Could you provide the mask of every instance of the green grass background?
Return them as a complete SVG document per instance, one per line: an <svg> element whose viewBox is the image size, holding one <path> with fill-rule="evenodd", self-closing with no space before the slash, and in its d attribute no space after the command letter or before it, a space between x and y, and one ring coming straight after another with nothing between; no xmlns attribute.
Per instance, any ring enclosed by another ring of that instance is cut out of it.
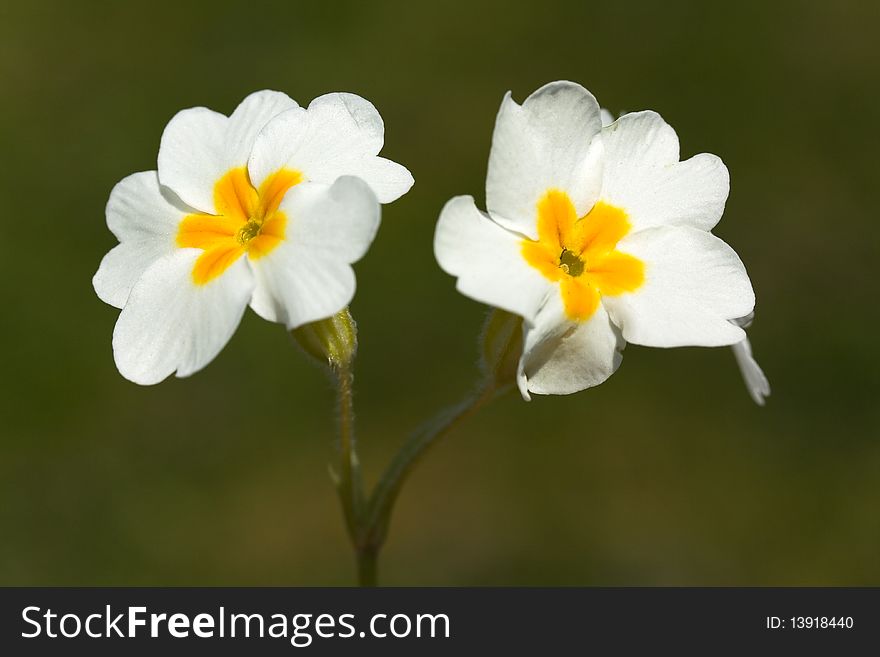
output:
<svg viewBox="0 0 880 657"><path fill-rule="evenodd" d="M473 193L481 204L494 117L505 90L519 100L548 80L576 79L614 111L655 108L679 131L683 157L706 150L721 155L731 170L733 192L717 233L738 249L758 294L758 318L749 335L775 390L764 410L749 401L729 349L626 350L622 369L601 387L569 397L538 398L528 405L513 395L488 408L430 454L403 493L383 558L382 580L396 585L880 585L880 349L878 345L878 143L880 67L877 2L333 2L59 2L3 3L0 13L0 196L3 200L0 437L0 585L343 585L353 581L353 567L327 468L333 432L333 395L327 379L292 346L282 329L248 313L231 343L207 369L190 378L143 389L120 378L109 345L117 311L97 300L89 279L114 240L104 224L103 207L113 184L131 172L153 168L163 126L178 109L202 104L227 113L253 89L278 88L302 102L335 89L359 93L376 103L386 121L385 155L410 167L417 184L407 196L384 209L382 228L369 254L357 266L358 292L352 309L362 327L356 397L363 462L371 482L408 429L467 390L476 374L476 339L485 309L459 294L432 258L432 233L439 209L454 194Z"/></svg>

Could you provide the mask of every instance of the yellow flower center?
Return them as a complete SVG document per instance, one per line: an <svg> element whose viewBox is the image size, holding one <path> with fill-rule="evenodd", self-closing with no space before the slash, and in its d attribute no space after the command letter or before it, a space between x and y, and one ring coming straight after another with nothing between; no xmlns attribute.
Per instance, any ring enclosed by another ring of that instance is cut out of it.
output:
<svg viewBox="0 0 880 657"><path fill-rule="evenodd" d="M187 215L179 224L176 242L180 248L198 248L204 250L196 261L192 273L194 284L203 285L218 277L245 253L252 259L263 257L277 247L284 238L287 218L278 208L288 190L304 178L299 171L282 169L267 177L258 190L252 185L245 167L238 167L230 170L215 183L214 200L217 216L199 213Z"/></svg>
<svg viewBox="0 0 880 657"><path fill-rule="evenodd" d="M602 295L614 296L638 289L644 283L644 264L641 260L617 250L616 245L631 229L626 213L621 209L600 201L584 217L578 218L575 208L567 194L551 188L538 203L538 241L528 239L522 240L522 254L526 261L550 280L559 283L566 314L571 320L582 321L589 319L598 307Z"/></svg>

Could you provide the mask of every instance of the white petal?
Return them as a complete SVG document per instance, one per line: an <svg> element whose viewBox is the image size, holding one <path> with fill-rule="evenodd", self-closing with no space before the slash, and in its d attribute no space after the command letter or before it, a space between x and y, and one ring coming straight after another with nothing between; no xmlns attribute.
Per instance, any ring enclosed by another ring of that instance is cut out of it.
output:
<svg viewBox="0 0 880 657"><path fill-rule="evenodd" d="M144 271L155 261L174 250L177 227L182 218L192 210L183 205L168 189L160 187L156 171L134 173L121 181L112 189L106 209L107 225L121 243L106 255L93 279L93 285L98 296L105 302L118 308L123 308L132 288Z"/></svg>
<svg viewBox="0 0 880 657"><path fill-rule="evenodd" d="M225 142L227 117L206 108L199 107L183 110L177 113L166 126L161 139L158 160L158 171L160 182L174 191L188 204L204 212L215 213L213 191L215 182L229 169L225 160Z"/></svg>
<svg viewBox="0 0 880 657"><path fill-rule="evenodd" d="M415 183L412 175L407 168L397 163L382 157L377 156L358 160L343 166L341 161L333 164L328 164L328 168L324 171L315 171L316 175L315 180L322 180L326 183L332 183L336 175L354 175L366 181L372 189L380 203L389 203L404 195Z"/></svg>
<svg viewBox="0 0 880 657"><path fill-rule="evenodd" d="M308 145L310 137L310 117L306 108L298 107L282 113L266 124L257 136L248 163L248 173L252 183L258 188L268 176L283 168L289 168L298 170L308 177L303 168L303 158L297 158L297 154Z"/></svg>
<svg viewBox="0 0 880 657"><path fill-rule="evenodd" d="M236 329L253 290L253 279L245 259L241 258L218 278L203 286L194 285L191 278L192 267L202 251L198 249L180 249L157 261L145 271L134 288L115 326L113 337L114 356L120 373L129 380L144 385L158 383L176 371L178 377L185 377L204 367L219 353Z"/></svg>
<svg viewBox="0 0 880 657"><path fill-rule="evenodd" d="M731 346L744 382L749 393L756 404L763 406L765 402L765 398L770 395L769 381L753 356L749 340L747 338Z"/></svg>
<svg viewBox="0 0 880 657"><path fill-rule="evenodd" d="M269 121L285 111L298 107L297 103L283 92L264 90L249 95L241 102L229 118L227 128L225 153L229 168L246 165L251 154L257 135Z"/></svg>
<svg viewBox="0 0 880 657"><path fill-rule="evenodd" d="M361 177L369 183L381 203L387 203L403 195L413 185L413 179L407 168L378 156L384 141L384 124L376 108L368 101L354 94L334 93L315 98L307 109L286 112L269 123L258 137L249 162L249 174L257 187L267 176L284 167L301 171L306 179L331 185L339 176L350 175Z"/></svg>
<svg viewBox="0 0 880 657"><path fill-rule="evenodd" d="M746 315L754 308L754 293L744 266L735 252L724 242L710 233L688 227L654 227L629 235L619 242L618 249L641 260L645 266L645 281L636 291L618 296L604 296L603 301L614 323L620 326L626 341L641 345L659 347L731 345L745 338L745 332L728 320Z"/></svg>
<svg viewBox="0 0 880 657"><path fill-rule="evenodd" d="M354 296L355 276L350 265L365 255L374 238L380 224L380 206L369 186L359 178L346 176L340 178L330 187L315 183L304 183L291 189L279 208L288 216L287 231L284 241L267 255L253 262L257 286L250 306L266 320L283 323L290 329L331 316L346 306Z"/></svg>
<svg viewBox="0 0 880 657"><path fill-rule="evenodd" d="M442 210L436 229L434 240L434 252L441 269L458 278L456 286L460 292L472 298L533 320L546 296L553 289L551 283L525 261L522 255L522 237L503 228L476 208L471 196L459 196L450 200Z"/></svg>
<svg viewBox="0 0 880 657"><path fill-rule="evenodd" d="M246 165L257 134L271 118L284 111L296 107L296 102L280 92L262 91L251 94L243 100L230 117L202 107L187 109L177 113L166 126L162 136L158 158L158 172L161 183L170 188L187 203L204 212L215 213L213 193L215 182L231 169Z"/></svg>
<svg viewBox="0 0 880 657"><path fill-rule="evenodd" d="M655 112L647 111L627 114L601 132L605 147L605 160L602 199L626 211L635 230L657 225L682 225L709 230L717 224L722 214L729 192L729 176L727 168L717 156L705 153L697 155L683 162L679 162L679 143L674 130Z"/></svg>
<svg viewBox="0 0 880 657"><path fill-rule="evenodd" d="M92 280L93 286L99 298L106 303L121 310L127 301L132 289L146 269L157 260L173 251L173 246L166 247L159 242L152 241L128 242L119 244L110 250L102 259L98 270Z"/></svg>
<svg viewBox="0 0 880 657"><path fill-rule="evenodd" d="M592 94L579 85L569 82L553 82L539 89L527 98L522 106L513 101L509 92L504 98L496 120L489 161L486 190L487 208L492 217L507 228L516 231L533 239L537 238L536 204L550 188L560 189L570 196L580 216L586 213L598 198L601 182L602 140L593 138L601 128L599 106Z"/></svg>
<svg viewBox="0 0 880 657"><path fill-rule="evenodd" d="M750 342L745 338L742 342L732 345L732 349L745 384L752 399L759 405L764 405L766 397L770 395L769 381L753 356ZM731 320L735 324L744 329L748 328L753 322L755 313L752 312L745 316Z"/></svg>
<svg viewBox="0 0 880 657"><path fill-rule="evenodd" d="M673 128L666 123L658 113L651 110L626 113L612 124L602 129L602 138L605 143L606 157L609 161L606 165L605 177L615 176L619 167L644 166L662 166L674 163L679 161L679 145L678 138Z"/></svg>
<svg viewBox="0 0 880 657"><path fill-rule="evenodd" d="M601 108L600 113L601 122L603 128L609 125L615 121L614 115L606 108Z"/></svg>
<svg viewBox="0 0 880 657"><path fill-rule="evenodd" d="M572 322L566 318L560 293L550 295L538 315L534 325L524 324L524 350L520 360L517 379L521 394L527 400L531 399L529 393L544 394L571 394L600 384L614 373L622 361L622 353L625 343L618 329L612 324L606 311L601 304L590 318L583 322Z"/></svg>

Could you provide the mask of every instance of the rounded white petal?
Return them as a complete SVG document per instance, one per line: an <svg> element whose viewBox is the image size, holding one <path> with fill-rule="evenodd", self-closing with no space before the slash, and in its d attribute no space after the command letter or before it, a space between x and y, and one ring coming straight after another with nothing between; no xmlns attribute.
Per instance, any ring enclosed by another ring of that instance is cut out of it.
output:
<svg viewBox="0 0 880 657"><path fill-rule="evenodd" d="M283 323L290 329L331 316L346 306L352 300L355 290L355 277L351 265L366 253L376 234L380 221L380 206L370 187L359 178L344 175L329 187L315 183L304 183L291 189L279 208L287 215L287 232L281 244L265 256L253 261L257 284L251 304L254 311L266 320Z"/></svg>
<svg viewBox="0 0 880 657"><path fill-rule="evenodd" d="M180 111L168 123L162 135L158 157L158 174L161 183L170 188L187 203L204 212L215 213L213 191L216 181L229 169L224 156L227 117L206 108L200 107Z"/></svg>
<svg viewBox="0 0 880 657"><path fill-rule="evenodd" d="M92 280L93 286L99 298L107 304L119 309L123 308L129 297L131 290L147 268L157 260L173 251L173 247L164 247L161 243L152 241L128 242L119 244L110 250L102 259L99 267Z"/></svg>
<svg viewBox="0 0 880 657"><path fill-rule="evenodd" d="M560 294L556 293L549 297L537 316L534 325L524 322L524 346L518 369L517 382L524 399L530 400L530 393L563 395L580 391L601 384L614 373L622 361L622 353L625 343L619 331L611 322L607 312L600 304L592 316L584 322L572 322L566 316Z"/></svg>
<svg viewBox="0 0 880 657"><path fill-rule="evenodd" d="M602 126L603 128L613 123L615 120L614 116L611 111L605 108L600 108L600 115Z"/></svg>
<svg viewBox="0 0 880 657"><path fill-rule="evenodd" d="M310 102L308 112L314 123L328 129L335 129L339 131L336 147L339 154L354 150L375 155L380 151L384 143L384 123L378 111L370 101L353 93L333 92L317 97Z"/></svg>
<svg viewBox="0 0 880 657"><path fill-rule="evenodd" d="M593 139L601 129L600 107L591 93L581 86L571 82L560 81L548 84L531 94L520 107L508 93L504 96L496 121L489 161L486 190L487 210L494 219L506 227L533 239L537 238L537 203L548 190L554 188L567 192L580 216L587 213L598 197L602 178L602 145L600 139Z"/></svg>
<svg viewBox="0 0 880 657"><path fill-rule="evenodd" d="M310 118L306 108L298 107L283 112L266 124L256 137L253 149L248 161L248 171L251 182L258 188L267 177L283 168L297 169L307 176L302 166L302 161L297 161L297 154L309 140Z"/></svg>
<svg viewBox="0 0 880 657"><path fill-rule="evenodd" d="M253 278L245 259L241 258L216 279L202 286L193 283L191 273L195 262L202 252L198 249L179 249L154 263L144 273L134 287L114 329L113 340L114 357L120 373L129 380L144 385L158 383L176 371L178 378L187 376L206 366L229 340L238 325L253 290Z"/></svg>
<svg viewBox="0 0 880 657"><path fill-rule="evenodd" d="M602 301L614 322L622 329L624 338L629 342L646 346L663 347L692 346L718 346L734 344L745 337L744 331L728 320L746 315L753 309L755 298L749 278L739 257L726 243L710 233L693 228L664 226L646 229L629 235L618 243L618 249L639 259L645 264L645 281L636 291L618 296L605 296Z"/></svg>
<svg viewBox="0 0 880 657"><path fill-rule="evenodd" d="M605 144L607 162L605 172L606 179L610 176L615 177L620 167L636 166L641 167L651 167L668 165L679 161L679 141L674 129L656 112L649 110L626 113L616 121L602 129L602 139Z"/></svg>
<svg viewBox="0 0 880 657"><path fill-rule="evenodd" d="M229 168L246 165L251 154L257 135L270 120L287 110L297 108L298 104L284 93L270 90L265 90L251 93L240 103L228 119L225 152L226 159L229 164Z"/></svg>
<svg viewBox="0 0 880 657"><path fill-rule="evenodd" d="M655 112L646 111L626 114L601 132L605 148L605 160L602 199L626 211L635 230L658 225L681 225L710 230L720 221L729 192L729 176L727 168L717 156L705 153L697 155L683 162L679 162L679 142L674 130Z"/></svg>
<svg viewBox="0 0 880 657"><path fill-rule="evenodd" d="M121 309L128 299L131 289L146 269L155 261L174 250L177 227L184 216L192 211L184 205L166 188L160 187L156 171L134 173L121 181L112 189L106 208L107 225L120 242L106 255L93 279L93 286L98 296L106 303Z"/></svg>
<svg viewBox="0 0 880 657"><path fill-rule="evenodd" d="M459 291L472 298L533 320L548 293L553 289L551 283L525 261L522 255L522 237L503 228L476 208L471 196L460 196L452 199L444 206L437 224L434 240L435 255L441 268L457 278L456 286Z"/></svg>
<svg viewBox="0 0 880 657"><path fill-rule="evenodd" d="M297 107L297 103L281 92L260 91L250 95L243 100L230 117L202 107L188 109L178 112L167 125L161 139L158 160L158 172L161 183L170 188L187 203L204 212L215 213L213 193L215 183L230 169L246 165L257 134L273 117L286 110Z"/></svg>
<svg viewBox="0 0 880 657"><path fill-rule="evenodd" d="M265 178L282 167L301 171L307 180L331 184L339 177L345 175L359 176L369 183L380 202L387 203L403 195L413 184L413 177L405 167L378 156L384 142L384 124L377 110L369 101L354 94L344 93L331 93L317 98L311 102L308 108L285 112L266 125L256 141L249 163L249 172L254 185L259 186Z"/></svg>
<svg viewBox="0 0 880 657"><path fill-rule="evenodd" d="M731 346L746 387L754 402L762 407L765 403L765 399L771 393L769 382L763 371L753 356L750 342L747 338Z"/></svg>
<svg viewBox="0 0 880 657"><path fill-rule="evenodd" d="M390 203L405 194L414 185L414 178L407 168L397 163L382 157L377 156L362 159L343 167L340 160L338 172L335 164L330 164L325 171L317 170L315 180L322 180L326 183L331 183L337 174L354 175L366 181L372 189L380 203Z"/></svg>

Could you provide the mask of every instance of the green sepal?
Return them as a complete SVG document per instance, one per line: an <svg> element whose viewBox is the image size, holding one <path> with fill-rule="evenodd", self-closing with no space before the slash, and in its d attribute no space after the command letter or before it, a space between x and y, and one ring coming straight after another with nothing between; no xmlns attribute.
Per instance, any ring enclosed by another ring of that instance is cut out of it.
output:
<svg viewBox="0 0 880 657"><path fill-rule="evenodd" d="M291 335L300 347L308 354L320 362L336 369L344 368L350 366L354 359L357 349L357 331L356 324L348 309L345 308L331 317L307 324L291 331Z"/></svg>

